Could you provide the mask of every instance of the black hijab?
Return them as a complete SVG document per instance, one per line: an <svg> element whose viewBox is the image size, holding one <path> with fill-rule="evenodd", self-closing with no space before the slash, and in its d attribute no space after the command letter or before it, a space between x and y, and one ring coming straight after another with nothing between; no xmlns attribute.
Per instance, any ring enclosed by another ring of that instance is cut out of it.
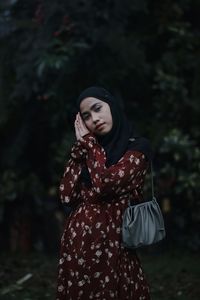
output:
<svg viewBox="0 0 200 300"><path fill-rule="evenodd" d="M142 152L146 157L147 161L152 159L152 151L149 142L146 138L140 136L136 131L133 125L126 117L123 111L120 107L119 104L112 94L105 89L101 87L92 86L84 90L80 95L77 100L77 107L80 111L80 104L82 100L88 97L93 97L103 101L107 103L110 107L111 112L113 120L113 126L110 132L105 135L101 136L96 136L99 144L104 148L106 155L106 166L108 167L118 162L120 158L124 155L127 150L133 150ZM87 168L83 170L81 176L84 182L88 185L91 183L89 174Z"/></svg>

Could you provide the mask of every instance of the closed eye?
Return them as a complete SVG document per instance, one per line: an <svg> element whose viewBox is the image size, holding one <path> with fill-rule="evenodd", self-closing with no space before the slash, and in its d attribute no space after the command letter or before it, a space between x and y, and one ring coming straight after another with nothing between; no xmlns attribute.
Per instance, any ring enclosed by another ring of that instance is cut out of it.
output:
<svg viewBox="0 0 200 300"><path fill-rule="evenodd" d="M94 109L95 112L99 112L101 110L101 106L96 106Z"/></svg>
<svg viewBox="0 0 200 300"><path fill-rule="evenodd" d="M83 114L82 117L84 121L88 120L90 116L89 114Z"/></svg>
<svg viewBox="0 0 200 300"><path fill-rule="evenodd" d="M90 108L91 111L98 112L101 110L102 107L103 106L98 103L94 103L96 104L93 104ZM83 112L82 115L83 120L85 121L89 120L91 114L87 112Z"/></svg>

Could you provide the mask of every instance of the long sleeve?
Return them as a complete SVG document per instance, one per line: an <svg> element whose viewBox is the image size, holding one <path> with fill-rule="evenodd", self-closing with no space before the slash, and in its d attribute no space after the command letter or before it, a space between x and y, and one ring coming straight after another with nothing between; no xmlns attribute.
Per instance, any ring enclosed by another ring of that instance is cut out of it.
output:
<svg viewBox="0 0 200 300"><path fill-rule="evenodd" d="M99 145L93 135L88 134L88 135L84 137L84 141L82 142L82 146L86 148L88 152L87 156L86 161L91 178L93 191L98 194L102 196L110 195L119 195L140 187L144 180L145 175L147 170L148 164L143 153L136 151L130 150L126 152L124 156L120 159L118 163L108 168L105 167L106 158L104 149Z"/></svg>
<svg viewBox="0 0 200 300"><path fill-rule="evenodd" d="M86 157L87 150L82 147L79 141L78 141L76 142L75 142L71 149L70 158L67 163L60 185L59 189L60 197L62 203L66 203L70 205L73 204L78 201L80 197L78 181L79 177L81 173L82 165L82 163L85 159L85 155Z"/></svg>
<svg viewBox="0 0 200 300"><path fill-rule="evenodd" d="M79 163L75 162L72 158L70 158L66 166L65 171L60 183L59 192L62 203L72 204L76 201L78 200L78 187L77 185L79 176L81 172L81 163Z"/></svg>

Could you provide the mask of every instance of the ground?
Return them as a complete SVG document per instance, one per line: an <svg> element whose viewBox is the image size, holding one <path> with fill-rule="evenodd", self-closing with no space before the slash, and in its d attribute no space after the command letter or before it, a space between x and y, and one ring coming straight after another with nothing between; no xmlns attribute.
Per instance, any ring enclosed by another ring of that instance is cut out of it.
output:
<svg viewBox="0 0 200 300"><path fill-rule="evenodd" d="M172 250L148 250L138 252L140 257L151 287L152 300L173 300L177 299L184 300L200 300L200 256L196 253L187 252L177 248ZM1 267L0 272L0 299L5 300L11 300L15 299L20 300L41 300L50 299L55 300L56 278L56 272L58 257L46 255L39 253L24 254L10 253L2 253L0 259L0 263Z"/></svg>

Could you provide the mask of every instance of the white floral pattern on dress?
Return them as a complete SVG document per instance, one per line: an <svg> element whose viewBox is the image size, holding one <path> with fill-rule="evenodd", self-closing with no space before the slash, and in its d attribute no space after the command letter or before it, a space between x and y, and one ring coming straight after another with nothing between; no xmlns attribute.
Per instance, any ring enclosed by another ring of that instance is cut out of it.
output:
<svg viewBox="0 0 200 300"><path fill-rule="evenodd" d="M108 168L105 167L106 158L104 149L100 146L92 135L89 134L84 137L84 141L76 143L72 150L73 154L69 160L65 169L64 175L60 185L60 197L62 202L70 205L77 204L77 207L67 220L61 242L61 252L60 263L58 267L58 279L57 296L56 300L83 300L87 299L106 300L118 299L123 300L150 300L149 289L140 263L136 254L125 249L121 242L121 228L123 213L127 206L130 194L136 202L142 199L141 192L147 168L147 163L143 154L139 152L128 150L118 163ZM92 184L92 188L87 188L79 184L79 179L81 172L82 162L85 158L91 178Z"/></svg>

